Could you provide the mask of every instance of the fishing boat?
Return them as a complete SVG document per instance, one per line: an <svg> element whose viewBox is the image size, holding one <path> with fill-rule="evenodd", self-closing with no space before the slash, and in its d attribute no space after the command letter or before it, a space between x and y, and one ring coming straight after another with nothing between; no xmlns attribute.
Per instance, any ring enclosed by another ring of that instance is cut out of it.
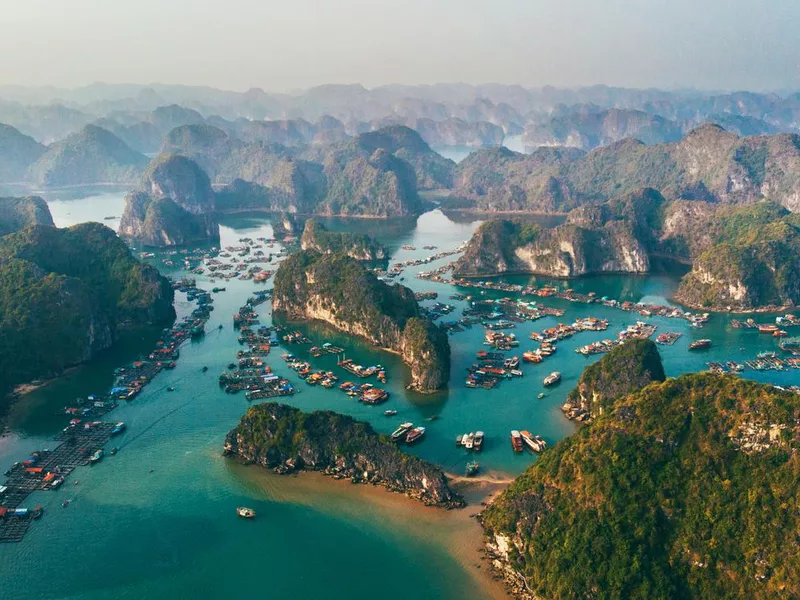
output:
<svg viewBox="0 0 800 600"><path fill-rule="evenodd" d="M561 373L556 371L551 373L546 377L544 378L543 383L546 386L552 386L561 381Z"/></svg>
<svg viewBox="0 0 800 600"><path fill-rule="evenodd" d="M397 411L395 410L389 409L384 412L385 417L386 416L393 416L397 414Z"/></svg>
<svg viewBox="0 0 800 600"><path fill-rule="evenodd" d="M247 519L252 519L257 515L253 509L245 507L237 507L236 512L238 516Z"/></svg>
<svg viewBox="0 0 800 600"><path fill-rule="evenodd" d="M411 444L417 441L423 437L426 431L425 427L416 427L407 433L406 438L406 443Z"/></svg>
<svg viewBox="0 0 800 600"><path fill-rule="evenodd" d="M479 451L482 449L484 438L484 431L477 431L474 437L473 446L475 451Z"/></svg>
<svg viewBox="0 0 800 600"><path fill-rule="evenodd" d="M523 441L520 432L516 430L511 430L511 442L514 452L522 452L524 448L523 445Z"/></svg>
<svg viewBox="0 0 800 600"><path fill-rule="evenodd" d="M524 362L539 363L543 360L541 353L534 351L525 351L522 356Z"/></svg>
<svg viewBox="0 0 800 600"><path fill-rule="evenodd" d="M391 435L391 440L396 442L404 438L409 431L414 427L412 422L407 422L401 424Z"/></svg>
<svg viewBox="0 0 800 600"><path fill-rule="evenodd" d="M125 430L126 426L124 422L117 422L110 434L113 436L113 435L117 435L121 433Z"/></svg>
<svg viewBox="0 0 800 600"><path fill-rule="evenodd" d="M89 460L90 464L94 464L98 462L103 458L104 454L104 450L101 448L102 449L98 449L90 456Z"/></svg>
<svg viewBox="0 0 800 600"><path fill-rule="evenodd" d="M712 343L710 339L702 339L692 342L689 346L689 350L695 350L706 349L710 347Z"/></svg>
<svg viewBox="0 0 800 600"><path fill-rule="evenodd" d="M479 463L474 461L467 463L465 474L467 477L471 477L477 474L479 470Z"/></svg>

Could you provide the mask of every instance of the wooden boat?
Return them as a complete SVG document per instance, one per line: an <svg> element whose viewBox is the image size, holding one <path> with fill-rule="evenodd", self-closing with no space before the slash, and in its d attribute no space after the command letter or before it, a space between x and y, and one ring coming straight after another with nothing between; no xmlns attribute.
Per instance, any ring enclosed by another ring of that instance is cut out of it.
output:
<svg viewBox="0 0 800 600"><path fill-rule="evenodd" d="M426 431L426 427L414 427L406 436L406 443L411 444L417 441L423 437Z"/></svg>
<svg viewBox="0 0 800 600"><path fill-rule="evenodd" d="M474 436L473 447L475 451L479 451L482 449L484 438L484 431L477 431Z"/></svg>
<svg viewBox="0 0 800 600"><path fill-rule="evenodd" d="M689 350L694 350L705 349L711 347L712 343L710 339L702 339L692 342L689 346Z"/></svg>
<svg viewBox="0 0 800 600"><path fill-rule="evenodd" d="M511 430L511 442L514 452L522 452L524 448L522 438L520 432L516 430Z"/></svg>

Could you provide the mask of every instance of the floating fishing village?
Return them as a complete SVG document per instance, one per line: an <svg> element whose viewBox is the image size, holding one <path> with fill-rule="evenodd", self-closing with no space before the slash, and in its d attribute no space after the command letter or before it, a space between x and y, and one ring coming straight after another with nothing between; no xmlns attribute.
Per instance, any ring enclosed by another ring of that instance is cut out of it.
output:
<svg viewBox="0 0 800 600"><path fill-rule="evenodd" d="M162 370L174 368L180 356L179 347L188 340L204 336L204 327L214 307L211 294L196 287L194 280L184 279L172 285L176 290L185 294L187 299L196 303L198 307L172 327L163 331L162 338L147 358L116 369L114 386L104 395L80 399L63 409L63 413L71 418L68 425L54 438L59 443L53 450L45 449L33 452L26 458L17 462L5 472L6 480L0 488L0 542L18 542L22 540L32 521L41 517L44 509L40 506L29 508L23 506L29 495L37 490L52 491L61 487L76 467L97 464L106 455L105 446L115 436L122 433L126 427L124 422L104 422L96 420L113 411L120 401L132 401ZM66 509L70 501L66 498L61 504ZM112 448L108 453L116 455L117 449Z"/></svg>
<svg viewBox="0 0 800 600"><path fill-rule="evenodd" d="M189 315L164 332L162 338L145 358L115 370L115 383L107 393L76 400L62 409L69 422L56 438L57 447L33 452L7 469L5 482L0 488L0 542L20 542L33 521L42 517L43 507L25 505L32 492L61 489L77 467L96 464L119 449L106 447L127 428L124 422L101 421L123 401L132 401L162 370L175 368L183 342L202 339L213 305L212 294L226 292L225 287L214 287L211 292L199 289L191 276L205 276L211 284L234 279L266 284L275 272L265 265L276 265L289 251L268 238L240 238L238 244L219 249L172 250L165 253L141 252L142 258L156 260L170 269L183 270L189 274L172 285L196 306ZM550 298L620 310L646 318L657 317L686 320L694 328L702 328L712 316L707 313L696 314L671 306L620 301L608 297L548 286L536 287L505 283L500 280L478 281L446 277L450 264L432 271L418 273L419 279L455 286L446 303L439 299L440 292L428 290L414 292L423 315L453 335L479 327L483 329L482 348L475 348L474 362L466 368L465 388L490 391L506 381L531 376L526 365L557 364L558 344L577 336L606 331L612 326L608 318L583 316L517 337L513 330L524 324L547 318L561 319L568 311L540 303ZM367 405L381 405L390 400L387 370L380 364L362 365L347 357L345 349L328 341L316 342L302 332L261 323L255 308L271 299L271 289L256 290L231 318L241 348L218 378L219 387L229 395L243 394L248 402L291 396L301 391L286 377L277 374L266 361L277 346L285 346L280 356L287 368L308 386L329 389ZM773 371L800 369L800 337L792 337L788 331L800 326L800 318L789 314L777 317L774 323L731 320L731 328L775 338L777 346L748 360L708 362L707 367L714 372ZM621 329L614 338L593 341L574 349L584 357L605 353L631 340L652 338L660 345L674 346L684 334L676 331L659 332L656 323L638 321ZM504 435L514 454L527 451L537 454L548 448L544 437L517 427ZM388 270L374 269L377 275L391 279L401 277L406 268L429 264L463 251L463 247L393 264ZM425 438L430 426L404 421L388 435L394 442L415 445ZM540 399L563 379L559 370L545 368L530 386L530 394ZM470 453L480 453L491 436L480 430L457 434L456 446ZM334 355L338 371L314 367L312 360ZM702 350L711 346L711 340L691 340L687 350ZM464 471L469 478L480 471L479 462L470 459ZM486 297L486 291L514 295L497 298ZM307 360L287 350L302 347ZM383 415L394 418L399 411L388 407ZM61 505L66 508L71 500L65 499Z"/></svg>

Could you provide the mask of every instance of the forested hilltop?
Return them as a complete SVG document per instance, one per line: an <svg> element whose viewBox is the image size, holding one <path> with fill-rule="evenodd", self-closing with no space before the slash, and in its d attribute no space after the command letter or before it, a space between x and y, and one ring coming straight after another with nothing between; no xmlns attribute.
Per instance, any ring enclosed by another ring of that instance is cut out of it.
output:
<svg viewBox="0 0 800 600"><path fill-rule="evenodd" d="M122 330L169 322L174 316L172 288L156 269L135 259L126 245L113 231L98 223L87 223L64 229L46 225L34 225L0 238L0 338L4 339L0 347L0 393L4 395L14 384L58 374L68 367L87 360L113 344Z"/></svg>
<svg viewBox="0 0 800 600"><path fill-rule="evenodd" d="M526 578L518 590L518 597L557 599L591 598L662 599L685 598L791 598L800 596L800 555L798 541L800 486L797 474L800 467L800 396L736 377L707 374L686 375L651 385L610 404L587 425L545 453L483 512L482 517L492 552L502 563L508 578L520 582L514 571Z"/></svg>

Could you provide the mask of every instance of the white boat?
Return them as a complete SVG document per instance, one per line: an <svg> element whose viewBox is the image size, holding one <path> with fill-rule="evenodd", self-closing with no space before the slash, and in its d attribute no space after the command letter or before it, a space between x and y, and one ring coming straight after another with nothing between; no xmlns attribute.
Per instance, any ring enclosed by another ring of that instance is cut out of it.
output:
<svg viewBox="0 0 800 600"><path fill-rule="evenodd" d="M561 376L560 372L551 372L548 376L544 378L543 384L546 386L550 386L556 384L561 380Z"/></svg>
<svg viewBox="0 0 800 600"><path fill-rule="evenodd" d="M237 507L236 511L238 516L243 518L250 519L254 518L257 515L253 509L245 507Z"/></svg>
<svg viewBox="0 0 800 600"><path fill-rule="evenodd" d="M391 441L398 441L404 437L413 427L413 423L409 422L401 424L391 435Z"/></svg>
<svg viewBox="0 0 800 600"><path fill-rule="evenodd" d="M466 440L464 441L464 445L468 450L472 450L474 445L474 438L475 436L473 432L471 432L466 436Z"/></svg>

